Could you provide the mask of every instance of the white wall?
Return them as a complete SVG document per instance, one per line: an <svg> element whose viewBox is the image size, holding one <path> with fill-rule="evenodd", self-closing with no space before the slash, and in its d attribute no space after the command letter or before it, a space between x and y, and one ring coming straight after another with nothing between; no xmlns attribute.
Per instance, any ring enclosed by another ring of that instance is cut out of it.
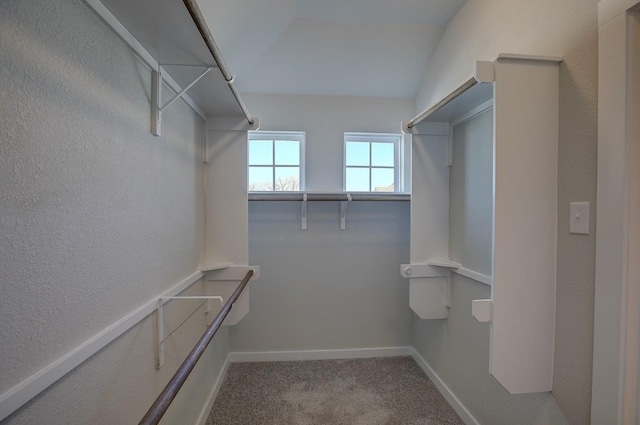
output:
<svg viewBox="0 0 640 425"><path fill-rule="evenodd" d="M411 119L414 114L414 103L408 99L336 96L285 95L246 94L242 96L250 107L253 114L260 117L261 131L306 131L306 191L342 191L344 132L401 133L401 121Z"/></svg>
<svg viewBox="0 0 640 425"><path fill-rule="evenodd" d="M45 2L34 0L8 0L0 3L0 94L0 151L0 279L3 291L0 301L0 394L10 389L132 311L196 271L204 253L204 181L202 164L203 120L179 100L163 114L163 138L154 138L149 131L150 72L80 0ZM98 424L133 423L139 420L206 326L202 309L167 341L165 367L156 372L154 364L152 317L147 318L12 415L4 423ZM206 382L209 389L228 350L225 330L215 349L207 351L196 377L185 386L191 397L182 396L168 415L180 423L194 423L209 392L192 389ZM197 303L171 303L166 311L169 331L197 307ZM203 293L202 282L197 282L187 293Z"/></svg>
<svg viewBox="0 0 640 425"><path fill-rule="evenodd" d="M409 204L405 202L354 202L348 206L346 231L339 230L338 202L309 202L308 230L301 231L301 206L299 202L254 202L249 205L249 263L261 266L261 277L252 288L250 313L239 324L230 330L231 351L267 351L362 348L404 346L410 343L411 317L408 302L408 282L399 276L399 265L409 259ZM405 120L414 112L411 100L317 96L291 96L247 95L246 100L255 115L260 117L262 130L293 130L306 132L307 188L311 191L342 191L343 133L347 131L378 132L399 132L401 120Z"/></svg>
<svg viewBox="0 0 640 425"><path fill-rule="evenodd" d="M568 235L568 205L570 201L590 201L594 205L596 193L596 156L597 0L538 1L512 0L469 0L449 24L433 54L416 102L419 110L431 105L455 88L472 74L475 60L493 60L500 53L513 53L563 56L565 60L560 70L560 110L558 192L558 247L557 312L553 394L570 424L589 424L592 356L595 236ZM447 338L436 338L446 328L416 320L414 324L414 343L429 362L435 362L437 353L431 345L445 344L438 352L448 352L461 364L470 364L468 369L451 369L445 381L452 382L472 374L488 379L488 362L475 363L475 359L482 359L488 347L479 343L464 347L456 346ZM462 397L463 404L477 405L476 416L497 415L496 421L486 423L513 423L499 419L509 417L522 399L508 396L502 400L483 394L483 385L470 383L475 390ZM462 284L457 292L455 279L452 311L458 308L469 309L470 284ZM451 326L447 335L461 335L469 330L472 322L461 322L457 332ZM535 423L554 423L548 418ZM592 210L592 225L595 215Z"/></svg>
<svg viewBox="0 0 640 425"><path fill-rule="evenodd" d="M452 167L450 169L450 188L449 197L450 229L449 258L453 261L461 264L466 268L491 277L492 254L493 170L493 108L453 127Z"/></svg>

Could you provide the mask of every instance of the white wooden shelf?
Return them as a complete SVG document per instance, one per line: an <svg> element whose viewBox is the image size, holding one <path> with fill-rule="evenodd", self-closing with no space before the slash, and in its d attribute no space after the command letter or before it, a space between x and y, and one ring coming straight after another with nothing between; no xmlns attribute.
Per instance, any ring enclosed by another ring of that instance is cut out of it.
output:
<svg viewBox="0 0 640 425"><path fill-rule="evenodd" d="M226 269L233 266L233 263L221 263L223 264L218 264L206 265L199 268L199 272L200 271L204 273L212 271Z"/></svg>
<svg viewBox="0 0 640 425"><path fill-rule="evenodd" d="M154 70L159 66L164 69L165 79L175 81L174 89L178 90L189 85L209 67L215 67L215 62L182 1L178 0L83 0L102 20ZM201 79L188 93L187 102L192 101L203 116L242 116L242 111L229 89L225 80L218 70L213 70Z"/></svg>
<svg viewBox="0 0 640 425"><path fill-rule="evenodd" d="M473 301L472 312L479 321L491 323L490 373L512 394L550 391L552 387L555 322L557 214L557 174L559 102L559 66L561 58L504 54L494 61L477 61L475 74L450 95L412 120L403 124L403 131L413 134L413 185L411 219L411 264L401 265L401 274L410 279L410 305L421 318L436 319L446 318L448 313L450 272L454 272L491 286L491 299ZM452 148L450 130L453 121L485 106L490 101L493 105L493 206L491 276L481 274L449 260L449 169Z"/></svg>

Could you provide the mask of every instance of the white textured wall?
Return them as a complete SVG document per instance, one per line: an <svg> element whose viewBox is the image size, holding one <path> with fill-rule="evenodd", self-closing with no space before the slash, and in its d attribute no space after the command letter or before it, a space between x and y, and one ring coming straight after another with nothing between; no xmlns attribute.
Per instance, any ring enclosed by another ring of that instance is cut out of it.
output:
<svg viewBox="0 0 640 425"><path fill-rule="evenodd" d="M450 171L450 236L449 251L450 259L461 264L466 268L491 277L492 258L493 166L493 108L475 117L458 125L453 128L453 159Z"/></svg>
<svg viewBox="0 0 640 425"><path fill-rule="evenodd" d="M249 202L249 248L250 264L261 265L261 277L251 289L251 311L237 326L230 330L231 351L254 351L364 348L408 345L410 341L411 316L408 304L408 282L399 276L399 265L409 259L409 204L405 202L359 202L348 205L346 231L339 230L339 202L309 202L308 230L301 231L301 210L299 202ZM289 96L247 95L246 100L255 114L260 117L262 130L294 130L306 132L307 186L309 190L342 191L343 133L347 131L380 132L399 132L401 120L413 114L413 104L409 100L318 96Z"/></svg>
<svg viewBox="0 0 640 425"><path fill-rule="evenodd" d="M471 75L475 60L492 60L501 52L562 56L565 60L560 70L560 110L558 192L558 260L556 344L553 394L569 422L582 425L589 423L592 357L595 241L593 231L590 236L568 235L568 205L570 201L590 201L594 206L596 193L596 141L597 21L596 0L469 0L447 27L432 57L416 102L419 110L434 103ZM437 370L448 383L473 374L488 377L487 362L475 363L475 359L482 358L488 348L480 344L459 348L444 339L439 342L436 336L445 329L415 320L414 343L426 350L425 344L445 344L439 351L455 355L460 364L469 364L469 368L451 369L447 372ZM491 396L482 395L483 388L479 381L473 387L477 390L461 397L464 403L478 405L474 413L481 417L497 408L499 417L508 417L513 410L518 408L519 397L506 398L504 404ZM454 291L453 307L470 310L469 297ZM426 354L427 361L434 362L435 353ZM472 324L461 323L460 334ZM505 420L486 423L513 423ZM485 403L475 403L482 396ZM596 215L592 209L592 224ZM552 423L541 419L538 423Z"/></svg>
<svg viewBox="0 0 640 425"><path fill-rule="evenodd" d="M45 2L34 0L9 0L0 2L0 102L0 279L3 291L0 301L0 393L9 389L194 272L203 254L204 215L202 153L203 121L181 101L173 104L163 116L163 138L154 138L149 131L150 72L80 0ZM204 329L204 314L198 314L168 341L166 366L158 373L154 367L151 318L146 319L10 417L5 423L97 424L132 423L139 419L183 357ZM173 408L182 423L194 422L208 392L198 390L187 405L179 403ZM218 348L207 353L197 381L212 384L215 373L214 361L227 352L224 334ZM194 303L174 304L168 310L167 321L170 327L194 310ZM199 282L188 293L203 293Z"/></svg>

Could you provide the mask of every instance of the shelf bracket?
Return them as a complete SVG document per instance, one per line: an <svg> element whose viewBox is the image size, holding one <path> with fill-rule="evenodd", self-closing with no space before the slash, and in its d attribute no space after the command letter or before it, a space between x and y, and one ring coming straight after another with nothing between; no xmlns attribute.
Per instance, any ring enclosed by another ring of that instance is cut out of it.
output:
<svg viewBox="0 0 640 425"><path fill-rule="evenodd" d="M308 208L308 198L307 193L303 194L303 198L301 206L302 212L301 210L302 218L302 222L301 226L302 230L307 230L308 228L307 224Z"/></svg>
<svg viewBox="0 0 640 425"><path fill-rule="evenodd" d="M205 310L205 314L209 314L212 310L211 302L214 300L220 301L222 307L224 303L223 297L219 296L177 296L173 297L163 297L159 299L157 308L155 341L155 355L156 353L155 363L156 369L160 369L164 363L164 341L184 323L183 322L165 337L164 320L164 304L171 300L205 300L204 304L206 304ZM191 317L191 314L186 320Z"/></svg>
<svg viewBox="0 0 640 425"><path fill-rule="evenodd" d="M472 300L472 314L475 319L479 322L484 323L492 321L492 316L493 304L491 299L485 299L481 300Z"/></svg>
<svg viewBox="0 0 640 425"><path fill-rule="evenodd" d="M448 316L448 309L450 306L450 273L440 267L425 262L421 263L402 264L400 268L400 272L403 277L410 279L409 298L409 304L411 309L422 319L446 319Z"/></svg>
<svg viewBox="0 0 640 425"><path fill-rule="evenodd" d="M348 203L352 201L352 197L351 194L347 194L347 200L345 201L340 201L340 230L345 230L346 228L346 214Z"/></svg>
<svg viewBox="0 0 640 425"><path fill-rule="evenodd" d="M186 92L209 72L215 68L213 67L209 67L189 84L171 98L166 104L162 105L162 92L163 72L162 67L158 67L158 70L152 70L152 80L151 103L152 108L151 125L151 132L156 136L161 136L161 120L163 111L177 100L181 98Z"/></svg>

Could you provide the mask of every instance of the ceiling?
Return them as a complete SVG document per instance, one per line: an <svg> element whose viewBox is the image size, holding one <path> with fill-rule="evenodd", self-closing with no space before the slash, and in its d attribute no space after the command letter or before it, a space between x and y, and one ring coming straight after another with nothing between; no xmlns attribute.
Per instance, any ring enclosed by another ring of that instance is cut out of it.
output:
<svg viewBox="0 0 640 425"><path fill-rule="evenodd" d="M429 58L444 28L467 0L197 0L231 73L236 75L236 86L241 93L309 94L414 98L425 74ZM109 12L182 87L191 83L207 67L215 63L182 1L178 0L100 0ZM207 116L231 116L242 114L219 71L210 72L190 89L188 94ZM110 18L98 13L110 23Z"/></svg>
<svg viewBox="0 0 640 425"><path fill-rule="evenodd" d="M231 71L235 74L237 87L243 93L310 94L397 97L414 98L425 73L429 58L445 26L466 0L199 0L199 5Z"/></svg>

